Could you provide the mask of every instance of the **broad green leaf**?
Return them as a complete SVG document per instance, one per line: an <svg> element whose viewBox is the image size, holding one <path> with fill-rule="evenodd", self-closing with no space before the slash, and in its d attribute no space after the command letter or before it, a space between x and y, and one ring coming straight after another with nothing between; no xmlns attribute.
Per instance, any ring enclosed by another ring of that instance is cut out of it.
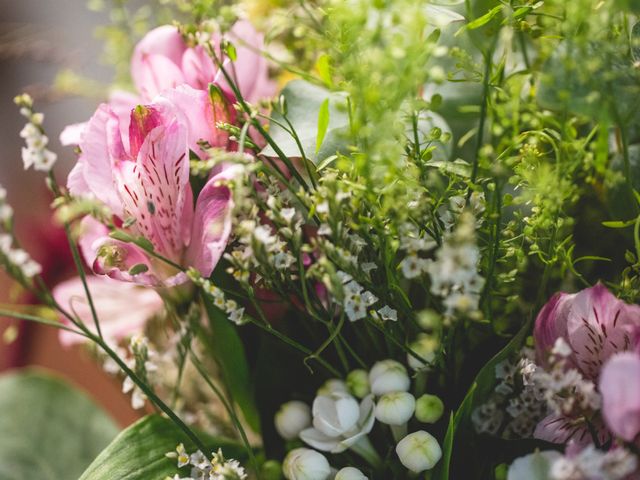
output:
<svg viewBox="0 0 640 480"><path fill-rule="evenodd" d="M235 402L239 406L248 425L256 432L260 432L260 418L255 403L254 392L252 384L244 346L235 326L224 313L213 305L209 299L205 299L211 333L202 339L208 347L210 352L219 363L223 380Z"/></svg>
<svg viewBox="0 0 640 480"><path fill-rule="evenodd" d="M346 106L346 95L342 93L333 93L323 88L302 80L293 80L287 84L281 93L286 103L286 117L293 127L306 157L316 163L345 149L346 143L346 134L349 121ZM300 149L286 122L281 113L275 111L272 115L273 120L269 127L269 134L287 157L302 157ZM321 108L328 99L328 122L319 148L317 148L318 134L320 130ZM261 153L267 156L275 157L277 153L268 145Z"/></svg>
<svg viewBox="0 0 640 480"><path fill-rule="evenodd" d="M49 480L76 479L98 454L117 434L118 428L108 416L83 393L64 382L48 374L30 371L0 376L0 478L4 480L19 480L30 479Z"/></svg>
<svg viewBox="0 0 640 480"><path fill-rule="evenodd" d="M186 449L190 454L197 449L184 433L176 425L166 418L156 415L151 415L142 419L121 432L97 457L80 478L82 480L162 480L180 472L177 467L176 460L165 457L166 453L173 452L179 443L183 443ZM237 459L241 461L245 460L246 454L244 449L232 441L199 435L208 447L213 451L222 448L225 457ZM182 470L183 476L188 475L188 470ZM57 479L68 478L78 478L64 476ZM203 452L207 455L212 452Z"/></svg>
<svg viewBox="0 0 640 480"><path fill-rule="evenodd" d="M318 115L318 127L316 143L316 151L315 149L316 156L319 151L325 137L329 123L330 118L329 105L329 97L322 102Z"/></svg>

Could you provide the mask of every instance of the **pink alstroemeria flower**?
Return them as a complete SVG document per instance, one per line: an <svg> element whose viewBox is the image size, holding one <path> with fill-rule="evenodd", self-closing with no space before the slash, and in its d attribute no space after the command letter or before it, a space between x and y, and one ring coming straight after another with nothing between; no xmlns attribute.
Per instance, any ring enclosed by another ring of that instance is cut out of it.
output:
<svg viewBox="0 0 640 480"><path fill-rule="evenodd" d="M225 77L202 46L188 47L176 26L165 25L152 30L136 45L131 62L131 74L136 88L145 101L151 100L157 95L168 89L185 84L197 89L206 89L213 82L231 91ZM233 63L228 59L224 60L225 69L233 78L244 98L252 103L271 96L275 93L276 84L269 79L267 62L260 52L263 48L263 36L255 30L249 22L241 20L234 25L228 34L229 39L236 45L237 58ZM213 38L214 48L218 48L219 39Z"/></svg>
<svg viewBox="0 0 640 480"><path fill-rule="evenodd" d="M640 306L627 304L610 293L604 285L598 284L574 294L559 293L553 296L536 317L534 332L537 360L540 365L546 365L549 353L558 339L562 338L572 351L567 359L567 367L577 369L584 378L597 384L603 365L615 354L634 348L636 333L640 327ZM589 441L591 436L585 426L579 427L574 420L555 415L551 415L539 422L534 437L557 443L565 443L569 439L582 445ZM593 425L602 437L606 437L606 430L603 425Z"/></svg>
<svg viewBox="0 0 640 480"><path fill-rule="evenodd" d="M189 181L189 149L197 148L197 140L202 138L215 145L220 134L215 128L215 109L206 92L193 89L185 85L166 92L150 105L137 107L132 111L128 139L122 139L119 116L106 104L101 105L83 130L80 145L81 155L76 166L69 175L68 186L73 195L92 195L110 208L117 226L129 219L135 220L128 230L133 236L142 236L151 242L155 252L179 265L196 267L204 276L210 275L225 248L231 227L232 196L229 187L223 183L237 173L237 167L226 168L212 177L200 192L194 208L192 192ZM110 238L108 227L89 217L83 219L80 246L87 262L97 274L150 286L173 286L187 281L185 274L150 256L140 247Z"/></svg>
<svg viewBox="0 0 640 480"><path fill-rule="evenodd" d="M148 320L162 311L163 307L163 302L160 296L154 289L141 287L131 283L124 283L104 277L90 275L86 277L87 283L100 324L102 334L106 341L114 343L133 335L142 333L145 325ZM70 313L76 314L83 323L92 331L96 333L92 314L85 293L83 285L79 276L58 284L53 290L53 295L57 302ZM65 347L82 342L86 339L80 335L60 329L59 340ZM64 325L74 328L73 324L65 317L61 316L61 320Z"/></svg>
<svg viewBox="0 0 640 480"><path fill-rule="evenodd" d="M626 441L633 441L640 432L640 355L636 352L623 352L612 356L603 367L600 378L599 389L602 396L602 406L604 419L607 426L614 434Z"/></svg>
<svg viewBox="0 0 640 480"><path fill-rule="evenodd" d="M572 349L571 362L589 380L596 380L605 361L614 354L632 348L636 330L640 327L640 306L627 304L610 293L604 285L598 284L593 287L585 289L575 294L558 293L552 297L540 312L535 322L534 335L538 362L543 365L546 361L546 357L558 338L563 338Z"/></svg>

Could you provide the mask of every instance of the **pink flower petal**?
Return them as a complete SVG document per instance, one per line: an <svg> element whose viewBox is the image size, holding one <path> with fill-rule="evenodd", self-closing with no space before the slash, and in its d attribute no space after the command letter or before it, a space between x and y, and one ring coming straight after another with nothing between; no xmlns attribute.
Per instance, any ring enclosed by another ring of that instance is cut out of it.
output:
<svg viewBox="0 0 640 480"><path fill-rule="evenodd" d="M230 167L210 179L205 186L197 199L190 245L187 252L187 263L193 266L205 276L209 276L218 262L227 244L231 229L231 215L233 207L232 195L229 187L219 182L230 178L238 172L237 167Z"/></svg>
<svg viewBox="0 0 640 480"><path fill-rule="evenodd" d="M599 284L593 287L583 290L574 297L568 317L567 326L567 333L569 342L574 352L575 361L582 372L588 377L594 379L598 377L601 367L608 358L615 353L631 348L633 327L640 324L640 307L632 306L618 299L606 289L605 285Z"/></svg>
<svg viewBox="0 0 640 480"><path fill-rule="evenodd" d="M211 97L206 90L197 90L187 85L183 85L167 91L156 100L167 109L169 115L174 115L178 117L179 121L187 127L188 143L189 148L201 157L204 153L198 143L203 140L215 147L227 147L229 134L215 126L219 122L233 123L235 119L231 107L232 99L226 98Z"/></svg>
<svg viewBox="0 0 640 480"><path fill-rule="evenodd" d="M86 184L95 197L107 205L117 216L121 211L121 203L114 185L113 168L116 163L125 159L126 155L119 132L119 123L117 117L106 104L102 104L89 121L83 133L80 145L82 152L82 175ZM74 180L74 185L80 183Z"/></svg>
<svg viewBox="0 0 640 480"><path fill-rule="evenodd" d="M142 145L135 162L122 162L116 172L118 188L126 215L136 219L133 229L152 242L157 252L175 261L180 261L181 253L188 238L188 232L184 226L191 223L191 210L184 207L191 195L189 184L189 161L186 140L186 128L175 120L166 125L160 125L149 132Z"/></svg>
<svg viewBox="0 0 640 480"><path fill-rule="evenodd" d="M117 341L134 334L141 333L148 319L162 311L163 303L161 297L152 289L119 282L104 277L88 276L87 282L100 324L103 335L108 341ZM89 329L95 333L95 326L81 280L77 277L58 284L53 290L54 297L59 304L70 313L77 315ZM83 337L61 329L59 337L62 344L66 346L85 341ZM65 325L73 327L70 321L62 315L61 320Z"/></svg>
<svg viewBox="0 0 640 480"><path fill-rule="evenodd" d="M59 136L60 143L64 146L79 145L82 137L82 134L85 129L87 125L87 121L66 126Z"/></svg>
<svg viewBox="0 0 640 480"><path fill-rule="evenodd" d="M599 387L603 400L603 414L606 424L614 434L629 442L633 441L640 431L640 355L634 352L617 353L609 359L602 370L600 378Z"/></svg>
<svg viewBox="0 0 640 480"><path fill-rule="evenodd" d="M176 27L169 25L165 25L154 29L147 33L134 49L131 62L131 74L136 87L146 100L150 100L156 95L165 89L183 83L184 79L180 67L183 55L187 47Z"/></svg>
<svg viewBox="0 0 640 480"><path fill-rule="evenodd" d="M534 334L537 358L538 362L542 364L546 363L546 358L558 337L566 338L567 332L567 318L571 302L575 295L568 294L560 292L555 294L544 306L539 313L535 321Z"/></svg>
<svg viewBox="0 0 640 480"><path fill-rule="evenodd" d="M204 49L201 45L196 47L188 49L184 52L181 63L183 73L187 84L194 88L201 90L207 90L209 84L214 81L217 71L213 60Z"/></svg>

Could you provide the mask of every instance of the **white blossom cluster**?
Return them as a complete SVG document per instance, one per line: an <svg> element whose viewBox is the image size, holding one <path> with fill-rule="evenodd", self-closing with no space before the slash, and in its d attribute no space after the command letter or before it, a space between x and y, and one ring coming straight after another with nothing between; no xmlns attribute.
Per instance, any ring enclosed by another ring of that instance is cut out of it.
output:
<svg viewBox="0 0 640 480"><path fill-rule="evenodd" d="M219 288L213 285L210 280L203 278L197 270L192 268L187 271L187 274L193 283L202 288L203 292L211 297L215 306L219 309L225 312L228 316L229 320L238 325L242 325L246 323L247 319L245 315L245 311L244 307L239 306L235 300L231 299L227 299L223 291Z"/></svg>
<svg viewBox="0 0 640 480"><path fill-rule="evenodd" d="M504 437L528 438L532 436L535 428L541 420L551 414L559 418L576 419L589 418L600 408L601 398L593 382L583 377L581 373L574 368L567 368L566 359L571 350L560 337L552 349L547 368L542 368L533 362L533 352L527 349L523 350L521 358L516 363L506 360L496 365L496 378L500 380L488 402L477 408L472 415L472 420L477 431L482 433L497 434L502 427Z"/></svg>
<svg viewBox="0 0 640 480"><path fill-rule="evenodd" d="M544 369L537 367L531 379L544 394L544 398L551 412L559 416L579 418L599 410L601 405L601 397L593 381L585 378L577 369L567 366L568 358L571 353L571 348L562 337L558 337L552 349L548 361L548 367Z"/></svg>
<svg viewBox="0 0 640 480"><path fill-rule="evenodd" d="M508 471L507 480L518 480L522 479L537 480L619 480L628 479L636 470L638 466L637 457L631 452L621 447L614 447L607 451L599 450L594 445L589 445L578 452L568 452L563 455L558 452L550 450L541 452L537 451L531 454L516 459L510 466Z"/></svg>
<svg viewBox="0 0 640 480"><path fill-rule="evenodd" d="M544 397L545 391L533 380L538 367L532 361L530 352L525 350L522 358L516 363L506 359L498 363L495 368L495 375L499 382L489 400L484 404L475 409L472 415L472 421L477 432L495 435L502 430L503 436L510 438L526 438L531 437L537 424L543 419L548 410Z"/></svg>
<svg viewBox="0 0 640 480"><path fill-rule="evenodd" d="M133 371L149 385L156 383L155 378L156 374L159 370L156 358L158 354L150 347L148 338L138 335L132 337L129 342L128 351L123 348L112 346L112 348L129 368ZM122 387L122 392L126 394L131 393L131 407L137 410L143 408L146 402L147 397L137 384L133 380L130 376L125 376ZM119 365L108 356L103 363L103 369L108 373L115 375L121 373L121 369Z"/></svg>
<svg viewBox="0 0 640 480"><path fill-rule="evenodd" d="M6 267L18 273L26 279L30 279L42 272L41 265L31 258L29 254L23 249L14 247L14 238L12 234L4 230L10 227L13 215L13 210L11 206L6 203L7 192L4 188L0 186L0 260L4 263Z"/></svg>
<svg viewBox="0 0 640 480"><path fill-rule="evenodd" d="M177 465L179 469L190 466L191 469L189 477L182 477L178 474L165 480L243 480L247 478L245 470L236 459L225 459L220 449L212 455L211 459L208 458L199 450L189 455L182 443L176 447L175 452L170 452L166 454L167 458L177 459Z"/></svg>
<svg viewBox="0 0 640 480"><path fill-rule="evenodd" d="M590 445L574 456L566 455L556 459L551 465L549 474L552 480L588 480L592 479L613 480L621 480L625 479L636 470L638 461L635 455L623 448L614 448L605 452Z"/></svg>
<svg viewBox="0 0 640 480"><path fill-rule="evenodd" d="M343 303L344 310L349 320L353 322L366 317L368 312L368 308L380 300L371 292L366 290L348 274L342 271L338 271L337 275L343 287L343 294L344 298ZM397 313L388 307L383 312L387 318L391 319L395 315L397 320Z"/></svg>
<svg viewBox="0 0 640 480"><path fill-rule="evenodd" d="M424 395L417 400L410 391L411 380L405 367L397 361L388 359L376 363L369 372L362 370L353 370L347 377L346 382L340 379L330 379L319 389L311 407L300 401L292 401L282 405L275 417L276 430L286 440L300 439L314 449L335 454L350 450L361 457L374 467L382 460L368 438L376 420L390 429L396 444L396 454L405 467L416 474L429 470L439 461L442 453L438 441L423 429L407 434L409 421L415 416L422 423L432 423L437 422L443 412L442 402L434 395ZM326 457L318 452L307 448L299 448L291 451L285 459L283 469L286 478L290 480L326 480L331 477L332 469ZM367 479L360 470L350 466L338 471L336 479Z"/></svg>
<svg viewBox="0 0 640 480"><path fill-rule="evenodd" d="M464 212L460 217L458 225L454 231L443 236L443 245L435 252L435 260L426 260L425 270L429 275L431 282L430 292L444 299L445 315L451 316L455 313L471 314L477 311L481 292L485 281L478 271L478 265L481 255L475 239L475 220L472 214Z"/></svg>
<svg viewBox="0 0 640 480"><path fill-rule="evenodd" d="M47 172L51 170L57 159L57 155L47 148L49 139L44 133L42 126L44 114L32 111L33 102L30 96L23 94L15 98L15 103L20 106L20 112L28 121L19 134L25 140L26 146L22 148L22 158L25 171L33 166L35 170Z"/></svg>

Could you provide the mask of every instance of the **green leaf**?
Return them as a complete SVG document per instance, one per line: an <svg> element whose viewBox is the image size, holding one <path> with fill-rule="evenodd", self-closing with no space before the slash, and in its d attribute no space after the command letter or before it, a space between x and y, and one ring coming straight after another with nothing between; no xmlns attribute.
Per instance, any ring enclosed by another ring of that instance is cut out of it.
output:
<svg viewBox="0 0 640 480"><path fill-rule="evenodd" d="M291 123L301 145L305 156L316 164L324 159L337 153L346 151L346 134L349 121L346 106L346 94L330 91L322 87L317 86L303 80L295 80L288 83L282 91L281 96L286 104L286 118ZM302 157L300 149L281 112L274 112L269 127L269 134L287 157ZM321 129L320 120L324 121L328 122L319 148L317 144ZM273 157L277 156L272 147L268 146L260 152L265 156ZM321 115L323 104L328 100L328 116Z"/></svg>
<svg viewBox="0 0 640 480"><path fill-rule="evenodd" d="M80 478L80 480L161 480L180 472L174 459L167 458L165 454L174 451L178 443L183 443L187 452L192 453L197 449L184 433L168 419L157 415L151 415L142 419L121 432L93 462ZM225 457L237 459L241 461L247 457L244 448L231 441L200 435L213 452L221 447ZM203 452L207 455L212 452ZM64 478L77 478L64 476ZM184 474L189 474L185 469Z"/></svg>
<svg viewBox="0 0 640 480"><path fill-rule="evenodd" d="M634 218L633 220L623 221L604 221L603 220L602 225L609 228L621 229L622 228L627 228L634 225L636 221Z"/></svg>
<svg viewBox="0 0 640 480"><path fill-rule="evenodd" d="M329 123L330 118L329 105L329 97L322 102L318 115L318 127L316 143L316 151L315 149L316 156L319 151L325 137Z"/></svg>
<svg viewBox="0 0 640 480"><path fill-rule="evenodd" d="M455 430L454 415L452 411L442 447L443 454L440 462L436 466L431 476L431 480L449 480L449 470L453 446L453 441Z"/></svg>
<svg viewBox="0 0 640 480"><path fill-rule="evenodd" d="M482 27L488 23L497 15L502 11L502 5L494 7L485 14L477 18L470 22L460 29L458 33L464 30L473 30Z"/></svg>
<svg viewBox="0 0 640 480"><path fill-rule="evenodd" d="M200 335L202 340L208 348L210 352L219 363L222 376L226 386L234 401L240 408L247 423L255 432L260 433L260 418L255 403L254 392L244 346L234 324L227 318L226 314L212 304L210 299L206 297L204 301L208 315L211 331L209 335L204 336Z"/></svg>
<svg viewBox="0 0 640 480"><path fill-rule="evenodd" d="M82 472L118 432L118 428L110 418L83 393L55 377L39 372L25 372L0 376L0 477L4 480L19 480L30 479L57 480L78 478Z"/></svg>

